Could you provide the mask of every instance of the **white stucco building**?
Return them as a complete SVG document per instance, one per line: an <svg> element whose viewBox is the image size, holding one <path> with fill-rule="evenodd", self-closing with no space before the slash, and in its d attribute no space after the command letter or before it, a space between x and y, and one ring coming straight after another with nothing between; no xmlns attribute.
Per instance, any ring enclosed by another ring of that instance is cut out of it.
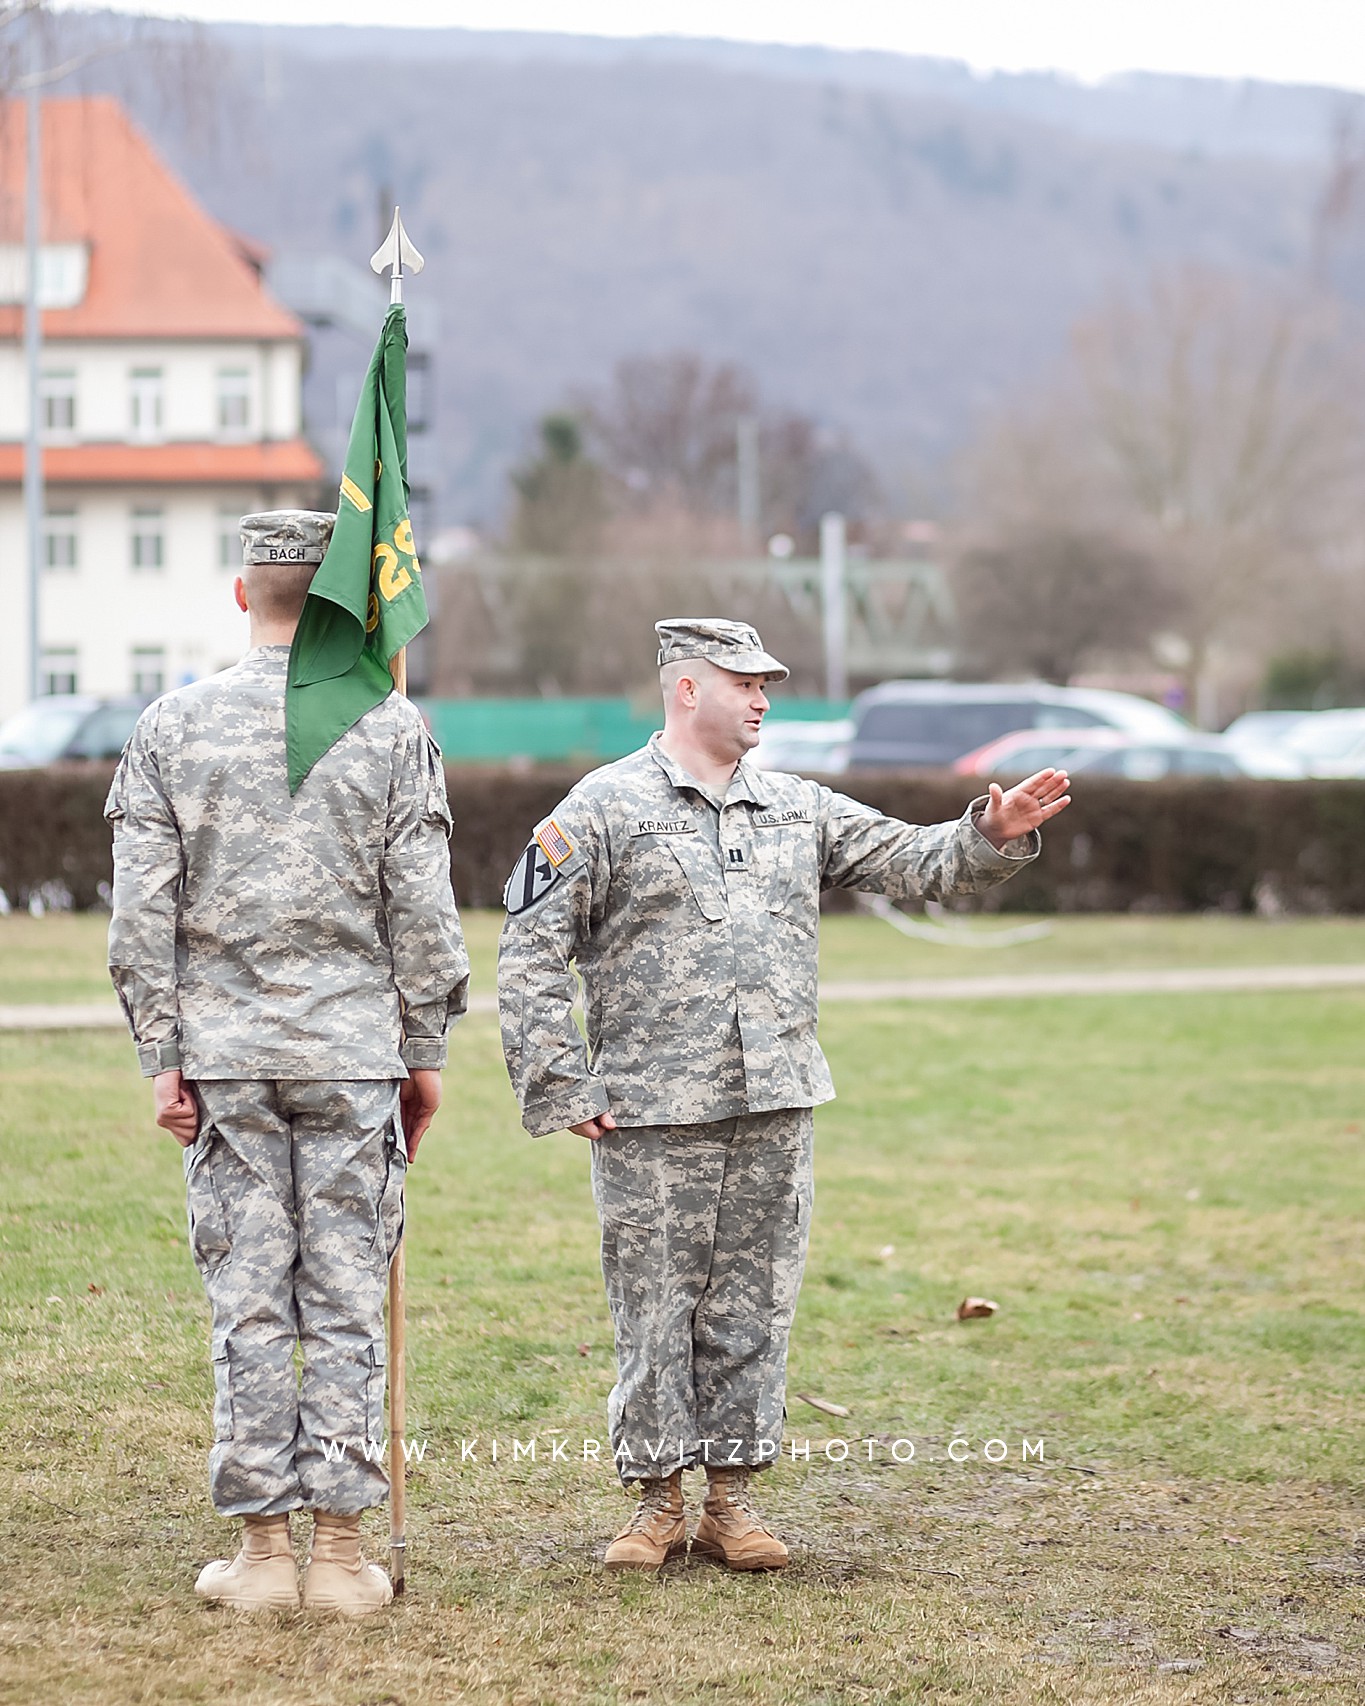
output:
<svg viewBox="0 0 1365 1706"><path fill-rule="evenodd" d="M304 328L262 288L259 253L210 219L162 164L116 102L106 97L44 102L42 171L44 211L39 279L44 308L41 413L46 504L39 606L42 690L150 694L223 667L242 654L247 626L232 602L231 583L240 561L236 519L250 510L319 501L323 468L301 434L300 394ZM27 410L22 321L24 129L22 103L0 105L0 610L0 718L28 699L28 565L21 489Z"/></svg>

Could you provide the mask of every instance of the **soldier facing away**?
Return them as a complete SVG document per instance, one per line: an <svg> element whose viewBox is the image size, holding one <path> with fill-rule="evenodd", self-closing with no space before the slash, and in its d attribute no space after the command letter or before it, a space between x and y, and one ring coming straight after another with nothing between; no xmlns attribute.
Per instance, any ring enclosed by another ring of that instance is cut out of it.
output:
<svg viewBox="0 0 1365 1706"><path fill-rule="evenodd" d="M439 1103L448 1024L465 1009L469 966L449 879L450 820L440 756L413 704L395 693L364 715L317 763L291 799L285 766L285 683L292 637L335 518L323 512L277 511L242 518L243 570L233 590L250 621L251 649L237 666L161 697L142 716L122 758L105 809L114 832L115 880L108 963L146 1076L153 1077L156 1119L183 1146L191 1249L210 1302L214 1396L210 1491L218 1514L245 1518L238 1555L206 1565L195 1586L202 1598L250 1611L300 1605L289 1513L309 1508L315 1517L303 1606L363 1616L393 1597L386 1571L360 1556L360 1514L388 1496L377 1446L384 1433L386 1271L402 1232L403 1176Z"/></svg>
<svg viewBox="0 0 1365 1706"><path fill-rule="evenodd" d="M640 752L588 774L539 827L508 883L498 977L503 1047L526 1127L534 1137L565 1127L589 1139L605 1287L616 1333L617 1380L607 1404L613 1454L622 1481L640 1486L638 1507L605 1552L607 1569L653 1569L688 1549L681 1472L704 1467L708 1484L691 1551L737 1570L783 1568L789 1553L756 1512L749 1479L781 1450L788 1339L806 1256L812 1200L813 1108L835 1094L816 1036L818 896L826 888L867 889L901 900L975 893L1001 882L1038 855L1038 826L1068 805L1066 775L1046 770L1004 794L994 785L955 822L916 828L798 776L761 772L747 762L768 705L764 684L788 675L750 626L720 619L674 619L656 623L666 726ZM587 1046L574 1023L575 967L582 978Z"/></svg>

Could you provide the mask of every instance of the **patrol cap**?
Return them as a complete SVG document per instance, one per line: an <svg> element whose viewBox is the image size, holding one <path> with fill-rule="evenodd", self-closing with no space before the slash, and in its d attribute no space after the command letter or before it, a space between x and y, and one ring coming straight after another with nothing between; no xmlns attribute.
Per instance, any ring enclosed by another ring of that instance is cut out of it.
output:
<svg viewBox="0 0 1365 1706"><path fill-rule="evenodd" d="M731 672L747 675L766 675L782 681L790 674L788 668L765 651L757 631L750 625L719 618L671 618L655 623L660 643L658 665L699 658L705 659Z"/></svg>
<svg viewBox="0 0 1365 1706"><path fill-rule="evenodd" d="M267 564L320 564L326 552L336 520L335 513L296 509L282 509L243 516L239 523L244 565Z"/></svg>

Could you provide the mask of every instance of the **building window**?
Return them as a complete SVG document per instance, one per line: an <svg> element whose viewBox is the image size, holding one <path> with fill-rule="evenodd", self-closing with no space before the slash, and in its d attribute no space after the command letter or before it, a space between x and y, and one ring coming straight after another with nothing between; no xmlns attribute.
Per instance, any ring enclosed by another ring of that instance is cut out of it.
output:
<svg viewBox="0 0 1365 1706"><path fill-rule="evenodd" d="M136 571L160 571L164 565L164 552L163 513L159 508L133 510L131 541L131 566Z"/></svg>
<svg viewBox="0 0 1365 1706"><path fill-rule="evenodd" d="M132 652L131 690L134 694L149 698L158 696L165 690L166 656L164 647L133 647Z"/></svg>
<svg viewBox="0 0 1365 1706"><path fill-rule="evenodd" d="M75 647L43 648L40 667L41 690L44 695L73 694L78 691L77 651Z"/></svg>
<svg viewBox="0 0 1365 1706"><path fill-rule="evenodd" d="M163 426L163 371L159 368L134 368L130 375L130 428L133 438L152 439L160 436Z"/></svg>
<svg viewBox="0 0 1365 1706"><path fill-rule="evenodd" d="M45 520L43 562L49 571L74 571L78 566L78 540L76 524L77 517L74 509L48 510Z"/></svg>
<svg viewBox="0 0 1365 1706"><path fill-rule="evenodd" d="M219 432L229 436L239 436L249 433L251 428L251 387L249 370L243 368L219 369L217 409Z"/></svg>
<svg viewBox="0 0 1365 1706"><path fill-rule="evenodd" d="M242 550L240 534L241 510L236 506L222 508L219 513L218 561L220 569L238 571L242 568Z"/></svg>
<svg viewBox="0 0 1365 1706"><path fill-rule="evenodd" d="M59 437L73 435L76 429L76 375L74 370L49 370L42 373L40 385L40 424L44 434Z"/></svg>

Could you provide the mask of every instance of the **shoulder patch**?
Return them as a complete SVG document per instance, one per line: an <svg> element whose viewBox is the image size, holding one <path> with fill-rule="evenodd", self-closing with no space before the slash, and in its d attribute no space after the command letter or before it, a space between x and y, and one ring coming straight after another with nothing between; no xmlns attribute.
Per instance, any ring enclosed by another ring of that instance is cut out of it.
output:
<svg viewBox="0 0 1365 1706"><path fill-rule="evenodd" d="M534 839L555 870L571 857L575 850L574 845L565 834L554 818L549 818L535 833Z"/></svg>
<svg viewBox="0 0 1365 1706"><path fill-rule="evenodd" d="M518 915L534 905L559 882L563 880L559 871L549 858L538 839L533 839L515 865L503 891L504 904L508 915Z"/></svg>

